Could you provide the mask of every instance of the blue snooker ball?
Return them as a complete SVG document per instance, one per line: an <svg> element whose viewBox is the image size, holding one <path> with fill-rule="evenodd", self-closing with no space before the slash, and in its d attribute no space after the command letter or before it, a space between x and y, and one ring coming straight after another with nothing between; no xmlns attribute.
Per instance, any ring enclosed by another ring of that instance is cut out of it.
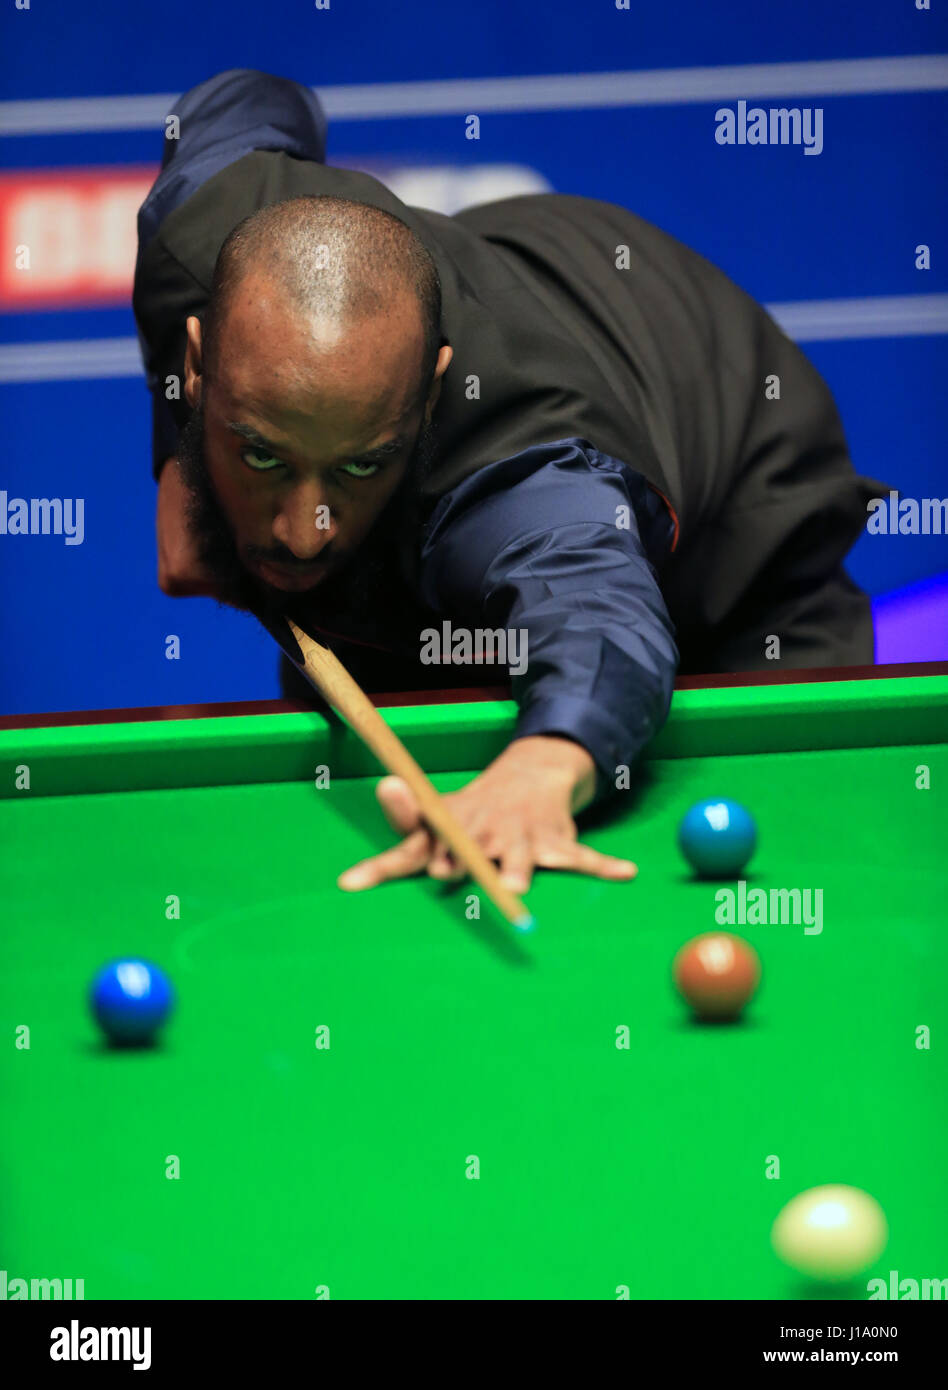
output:
<svg viewBox="0 0 948 1390"><path fill-rule="evenodd" d="M688 810L680 824L678 838L681 851L698 876L709 878L730 878L739 875L753 854L757 837L755 822L749 812L741 805L733 801L718 799L699 802Z"/></svg>
<svg viewBox="0 0 948 1390"><path fill-rule="evenodd" d="M111 962L100 971L93 982L91 993L91 1005L94 1016L109 1040L117 1044L145 1044L151 1042L157 1030L169 1014L173 1003L173 993L169 980L156 965L138 958L129 958Z"/></svg>

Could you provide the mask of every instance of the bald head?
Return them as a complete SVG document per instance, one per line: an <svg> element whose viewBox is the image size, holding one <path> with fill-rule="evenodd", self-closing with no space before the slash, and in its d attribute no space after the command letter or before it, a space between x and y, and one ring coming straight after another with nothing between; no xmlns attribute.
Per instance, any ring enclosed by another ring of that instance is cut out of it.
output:
<svg viewBox="0 0 948 1390"><path fill-rule="evenodd" d="M410 324L419 340L417 392L426 390L437 360L440 341L440 284L433 260L421 242L403 222L378 208L331 196L306 196L271 205L241 222L228 236L219 253L203 330L204 372L210 382L217 376L227 339L227 318L248 282L263 285L284 308L288 319L331 348L372 320L378 328L388 320L393 333L405 333L405 307L409 304Z"/></svg>

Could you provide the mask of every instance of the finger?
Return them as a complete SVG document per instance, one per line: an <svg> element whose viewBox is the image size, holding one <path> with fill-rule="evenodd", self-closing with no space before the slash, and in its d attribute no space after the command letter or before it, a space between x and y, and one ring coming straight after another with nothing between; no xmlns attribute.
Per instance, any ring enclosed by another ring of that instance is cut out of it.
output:
<svg viewBox="0 0 948 1390"><path fill-rule="evenodd" d="M389 880L418 873L425 867L431 852L431 836L422 828L411 835L396 847L358 863L343 873L337 880L337 885L347 891L361 891Z"/></svg>
<svg viewBox="0 0 948 1390"><path fill-rule="evenodd" d="M512 891L519 894L525 893L530 886L536 861L535 855L527 840L522 840L505 849L500 858L500 869L503 882Z"/></svg>
<svg viewBox="0 0 948 1390"><path fill-rule="evenodd" d="M407 784L399 777L393 775L382 778L376 789L377 799L391 827L398 833L405 836L421 827L421 817L417 803Z"/></svg>
<svg viewBox="0 0 948 1390"><path fill-rule="evenodd" d="M566 869L609 880L630 880L638 875L638 866L632 861L600 853L589 846L578 842L564 841L538 849L536 856L537 865L547 868Z"/></svg>
<svg viewBox="0 0 948 1390"><path fill-rule="evenodd" d="M466 877L469 871L459 862L445 841L439 837L436 841L428 870L431 877L447 881L458 881ZM498 861L503 851L492 840L483 838L486 832L479 832L477 825L468 827L468 833L481 847L489 860Z"/></svg>
<svg viewBox="0 0 948 1390"><path fill-rule="evenodd" d="M467 870L460 864L446 847L442 847L440 850L436 851L428 866L428 872L431 877L444 881L458 881L466 876Z"/></svg>
<svg viewBox="0 0 948 1390"><path fill-rule="evenodd" d="M428 867L428 872L431 877L446 881L457 881L464 877L468 871L458 861L443 838L439 836L434 839L432 854Z"/></svg>

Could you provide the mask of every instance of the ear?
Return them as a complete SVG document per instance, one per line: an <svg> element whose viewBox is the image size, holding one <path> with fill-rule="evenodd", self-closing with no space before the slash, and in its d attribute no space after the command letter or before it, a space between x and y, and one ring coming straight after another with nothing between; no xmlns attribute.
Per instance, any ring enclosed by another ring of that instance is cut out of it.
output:
<svg viewBox="0 0 948 1390"><path fill-rule="evenodd" d="M440 348L435 369L426 402L425 415L428 420L440 396L441 381L453 357L453 350L447 343Z"/></svg>
<svg viewBox="0 0 948 1390"><path fill-rule="evenodd" d="M201 400L203 375L202 330L200 320L195 316L189 316L186 322L187 339L184 366L184 391L185 397L192 409L197 408Z"/></svg>

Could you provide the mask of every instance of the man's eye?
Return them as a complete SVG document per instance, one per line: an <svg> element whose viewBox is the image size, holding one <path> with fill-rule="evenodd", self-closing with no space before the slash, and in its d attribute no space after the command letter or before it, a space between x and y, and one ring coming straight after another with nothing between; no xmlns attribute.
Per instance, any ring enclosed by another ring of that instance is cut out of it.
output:
<svg viewBox="0 0 948 1390"><path fill-rule="evenodd" d="M368 478L373 476L380 471L380 465L376 463L361 464L353 462L348 464L342 465L340 470L355 478Z"/></svg>
<svg viewBox="0 0 948 1390"><path fill-rule="evenodd" d="M256 471L269 471L276 467L280 466L280 461L261 448L251 448L243 452L242 459L248 466Z"/></svg>

